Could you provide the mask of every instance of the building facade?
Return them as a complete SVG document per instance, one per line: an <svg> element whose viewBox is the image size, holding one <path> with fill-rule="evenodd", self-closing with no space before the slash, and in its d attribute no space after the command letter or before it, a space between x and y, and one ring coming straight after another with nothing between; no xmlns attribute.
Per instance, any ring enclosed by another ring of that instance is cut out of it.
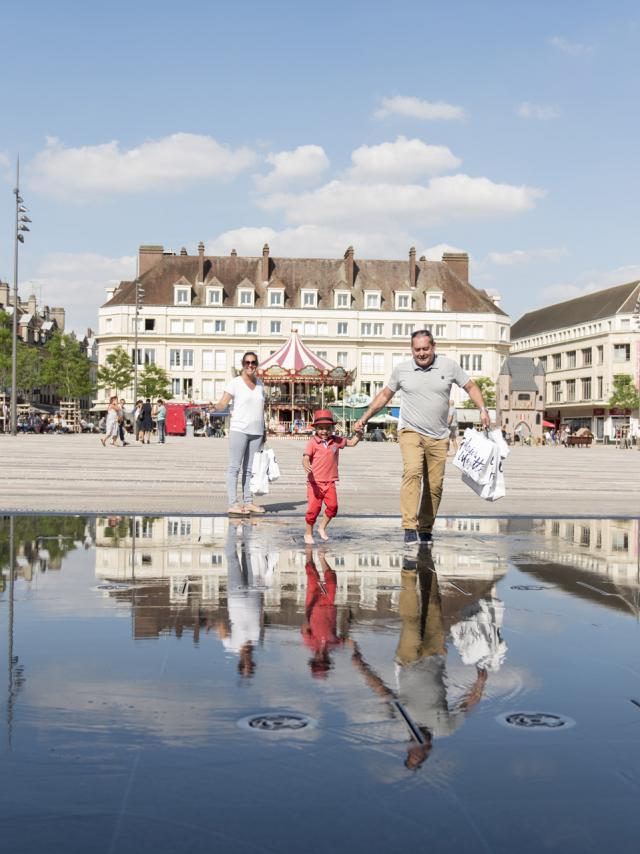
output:
<svg viewBox="0 0 640 854"><path fill-rule="evenodd" d="M496 386L496 422L509 434L522 440L528 439L539 440L543 433L543 419L545 407L544 396L545 391L544 370L540 363L536 364L533 358L510 356L503 362Z"/></svg>
<svg viewBox="0 0 640 854"><path fill-rule="evenodd" d="M638 436L639 409L624 409L609 406L615 374L625 374L631 377L636 388L640 387L640 282L635 281L553 305L526 314L511 327L511 353L516 356L531 356L545 371L546 418L553 423L570 423L574 428L585 427L590 429L598 441L612 441L621 429Z"/></svg>
<svg viewBox="0 0 640 854"><path fill-rule="evenodd" d="M140 311L138 318L138 353L133 354L136 314L134 282L125 282L107 292L108 299L99 311L98 352L99 364L119 345L138 360L139 367L152 361L168 371L174 399L209 402L220 398L223 386L247 349L256 350L261 361L276 351L295 329L312 350L334 365L358 372L354 392L372 395L382 388L396 364L409 356L411 331L425 327L432 330L440 351L458 361L471 376L490 376L495 381L503 358L508 354L510 319L499 306L499 299L473 287L468 280L468 255L448 252L439 263L417 258L412 248L407 261L358 260L350 246L342 259L273 258L265 244L261 257L205 256L202 242L196 255L167 253L162 246L140 246L139 260ZM109 390L101 390L103 401Z"/></svg>

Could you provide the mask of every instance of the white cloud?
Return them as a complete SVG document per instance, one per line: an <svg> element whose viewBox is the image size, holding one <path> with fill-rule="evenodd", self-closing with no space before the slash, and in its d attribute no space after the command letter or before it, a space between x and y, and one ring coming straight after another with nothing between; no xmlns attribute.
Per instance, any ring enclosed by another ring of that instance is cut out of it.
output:
<svg viewBox="0 0 640 854"><path fill-rule="evenodd" d="M442 261L442 255L447 252L455 252L453 253L465 252L466 250L444 243L440 243L424 250L418 254L418 257L425 256L430 261Z"/></svg>
<svg viewBox="0 0 640 854"><path fill-rule="evenodd" d="M303 224L295 227L278 230L268 227L243 227L227 231L208 241L206 251L210 254L228 254L234 247L240 255L259 256L265 242L269 244L271 255L285 257L304 257L341 258L349 245L353 245L357 256L372 258L395 258L407 256L409 247L417 242L410 235L401 229L385 230L381 231L330 227L311 224Z"/></svg>
<svg viewBox="0 0 640 854"><path fill-rule="evenodd" d="M517 115L524 119L547 120L551 120L559 117L561 114L559 109L550 105L537 104L525 101L520 104L517 109Z"/></svg>
<svg viewBox="0 0 640 854"><path fill-rule="evenodd" d="M460 120L464 118L464 110L460 107L442 101L430 102L411 96L395 96L391 97L383 97L378 108L374 113L374 118L383 119L391 115L396 115L425 120Z"/></svg>
<svg viewBox="0 0 640 854"><path fill-rule="evenodd" d="M185 133L177 133L157 140L151 140L128 150L122 150L117 141L92 146L66 147L57 139L49 138L44 149L36 155L29 165L27 172L29 185L32 189L55 196L75 200L86 200L97 195L172 189L194 181L230 179L253 165L256 159L254 152L245 147L233 149L208 136Z"/></svg>
<svg viewBox="0 0 640 854"><path fill-rule="evenodd" d="M586 294L635 281L640 279L640 264L633 264L621 266L607 271L587 271L574 283L559 283L542 288L538 293L538 303L542 305L551 304L583 296Z"/></svg>
<svg viewBox="0 0 640 854"><path fill-rule="evenodd" d="M303 145L291 151L284 151L268 154L265 161L274 167L266 176L254 176L257 188L264 192L270 192L292 183L297 185L310 183L316 180L328 169L330 162L322 147L317 145Z"/></svg>
<svg viewBox="0 0 640 854"><path fill-rule="evenodd" d="M405 181L425 175L431 176L451 170L460 165L461 161L445 146L429 145L416 138L410 139L400 135L394 142L387 142L374 146L363 145L353 151L351 157L354 166L348 172L350 179L357 181L372 179L382 181Z"/></svg>
<svg viewBox="0 0 640 854"><path fill-rule="evenodd" d="M490 217L516 214L531 209L537 200L545 195L544 191L531 187L496 183L485 177L475 178L462 174L432 178L426 185L413 184L363 183L335 180L311 192L299 194L273 194L259 202L265 210L283 211L288 221L294 223L348 224L354 222L387 224L393 221L424 225L439 224L458 219L485 219Z"/></svg>
<svg viewBox="0 0 640 854"><path fill-rule="evenodd" d="M585 43L572 42L565 38L560 36L554 36L549 39L549 44L564 53L571 56L578 56L589 55L593 53L595 49L594 45L584 44Z"/></svg>
<svg viewBox="0 0 640 854"><path fill-rule="evenodd" d="M38 266L37 274L31 282L40 301L40 290L42 304L65 307L66 313L66 331L74 330L83 335L87 327L97 328L98 307L106 301L105 288L116 284L123 280L130 280L136 275L136 256L109 257L94 253L77 253L55 252L45 256Z"/></svg>
<svg viewBox="0 0 640 854"><path fill-rule="evenodd" d="M497 266L511 266L521 264L525 264L537 261L553 261L565 256L568 254L566 249L562 247L556 248L548 248L528 250L522 250L518 249L507 252L489 252L487 258L488 262Z"/></svg>
<svg viewBox="0 0 640 854"><path fill-rule="evenodd" d="M8 168L9 166L9 159L8 155L4 152L0 150L0 168Z"/></svg>

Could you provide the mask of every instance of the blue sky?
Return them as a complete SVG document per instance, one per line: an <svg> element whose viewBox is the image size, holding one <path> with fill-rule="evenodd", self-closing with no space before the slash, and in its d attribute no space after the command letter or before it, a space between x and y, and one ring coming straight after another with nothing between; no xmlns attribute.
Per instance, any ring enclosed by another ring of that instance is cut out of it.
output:
<svg viewBox="0 0 640 854"><path fill-rule="evenodd" d="M13 165L19 152L23 169L22 191L34 223L21 254L21 295L34 291L49 305L66 305L71 327L95 326L106 283L133 275L138 244L158 242L177 251L204 240L210 252L258 254L266 238L275 255L338 256L352 242L361 257L407 257L409 246L436 258L445 246L470 252L472 283L499 291L513 320L529 309L640 276L636 214L640 170L637 165L640 9L633 2L428 2L220 3L210 2L48 3L37 0L3 10L3 71L0 87L0 279L13 280Z"/></svg>

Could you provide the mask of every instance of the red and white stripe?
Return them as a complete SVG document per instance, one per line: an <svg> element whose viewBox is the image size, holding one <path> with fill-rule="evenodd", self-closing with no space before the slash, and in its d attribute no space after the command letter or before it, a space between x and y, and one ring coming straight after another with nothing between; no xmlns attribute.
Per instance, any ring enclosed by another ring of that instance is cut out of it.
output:
<svg viewBox="0 0 640 854"><path fill-rule="evenodd" d="M331 364L311 351L298 337L298 333L294 331L288 341L275 353L259 364L259 370L264 371L272 367L277 366L290 371L298 372L305 367L312 366L322 371L334 369Z"/></svg>

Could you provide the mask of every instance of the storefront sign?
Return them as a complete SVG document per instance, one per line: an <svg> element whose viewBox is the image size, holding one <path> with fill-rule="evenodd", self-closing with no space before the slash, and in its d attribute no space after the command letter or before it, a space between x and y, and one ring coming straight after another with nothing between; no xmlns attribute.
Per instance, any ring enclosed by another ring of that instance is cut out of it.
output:
<svg viewBox="0 0 640 854"><path fill-rule="evenodd" d="M631 416L631 409L614 408L610 408L609 413L612 416Z"/></svg>
<svg viewBox="0 0 640 854"><path fill-rule="evenodd" d="M372 398L368 395L362 394L354 394L346 397L344 401L346 406L355 407L369 406L371 402Z"/></svg>
<svg viewBox="0 0 640 854"><path fill-rule="evenodd" d="M605 409L603 408L594 408L593 413L596 416L604 416L605 414Z"/></svg>

